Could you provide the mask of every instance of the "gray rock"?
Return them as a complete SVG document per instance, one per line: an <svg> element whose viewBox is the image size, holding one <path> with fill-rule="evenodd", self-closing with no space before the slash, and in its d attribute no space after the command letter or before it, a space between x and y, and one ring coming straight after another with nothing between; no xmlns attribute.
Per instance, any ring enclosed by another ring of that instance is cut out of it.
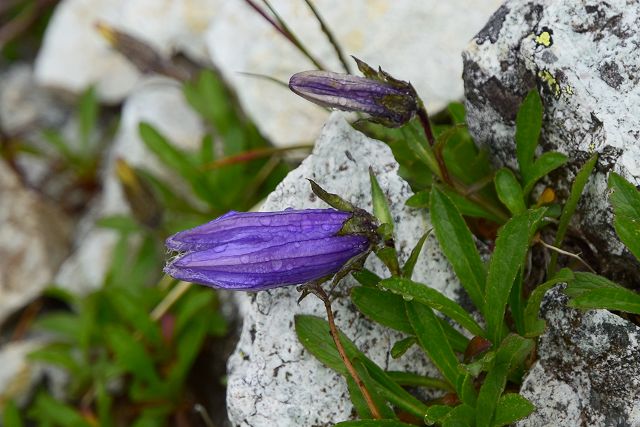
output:
<svg viewBox="0 0 640 427"><path fill-rule="evenodd" d="M528 373L521 388L521 394L533 402L538 409L530 416L517 424L521 427L559 426L640 426L640 396L638 392L640 385L640 331L639 327L606 310L578 311L566 307L567 298L561 291L561 285L548 292L543 302L542 313L549 327L540 340L538 350L539 359Z"/></svg>
<svg viewBox="0 0 640 427"><path fill-rule="evenodd" d="M352 409L345 382L339 375L325 367L304 349L298 341L293 326L294 314L305 313L326 317L322 303L310 296L297 305L298 293L293 286L251 294L239 294L244 320L240 341L228 364L227 406L232 424L240 426L296 426L329 425L351 417ZM396 241L405 259L421 235L431 226L423 211L408 208L403 204L411 194L408 184L397 175L398 167L388 147L383 143L370 139L351 128L340 113L334 113L323 128L313 153L296 170L292 171L268 198L261 210L268 211L290 208L318 208L327 206L311 193L307 178L314 179L328 191L338 193L354 204L370 211L371 203L368 167L372 166L390 202L391 211L397 224ZM349 277L338 288L334 308L337 324L369 357L385 369L402 369L425 374L434 374L435 370L415 348L397 361L390 357L390 348L401 335L372 323L359 314L346 295L355 282ZM453 299L461 288L434 238L428 238L414 273L414 279L427 283ZM372 255L367 266L383 276L389 274L378 260Z"/></svg>
<svg viewBox="0 0 640 427"><path fill-rule="evenodd" d="M632 258L623 254L623 248L612 227L612 214L605 197L607 172L616 171L636 185L640 184L640 59L637 51L640 40L640 2L623 0L590 3L576 0L539 0L524 2L506 1L463 53L465 90L469 128L476 141L489 148L498 164L515 167L514 120L520 103L528 91L535 86L541 90L545 109L542 145L545 151L555 150L568 154L570 165L552 178L552 185L565 197L577 170L593 152L600 156L595 176L590 180L579 208L576 223L589 241L600 251L594 258L608 260L602 263L601 270L613 272L631 267Z"/></svg>
<svg viewBox="0 0 640 427"><path fill-rule="evenodd" d="M12 313L37 297L53 278L56 271L68 253L71 242L71 224L69 218L55 206L45 201L36 193L25 188L14 173L4 161L0 162L0 324Z"/></svg>
<svg viewBox="0 0 640 427"><path fill-rule="evenodd" d="M148 43L160 52L168 56L179 51L202 63L208 63L207 51L202 35L218 10L218 0L185 0L173 2L159 2L155 0L64 0L57 6L46 31L42 46L36 61L36 78L41 84L77 94L90 85L95 85L101 100L115 103L123 100L135 86L140 77L139 73L127 59L112 49L95 28L96 22L104 22L118 29L129 33Z"/></svg>

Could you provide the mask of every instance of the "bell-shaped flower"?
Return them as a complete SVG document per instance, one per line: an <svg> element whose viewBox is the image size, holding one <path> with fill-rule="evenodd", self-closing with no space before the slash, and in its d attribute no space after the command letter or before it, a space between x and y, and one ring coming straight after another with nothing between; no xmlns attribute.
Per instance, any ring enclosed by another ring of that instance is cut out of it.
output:
<svg viewBox="0 0 640 427"><path fill-rule="evenodd" d="M369 251L371 246L370 239L363 234L342 234L343 227L356 213L327 209L312 209L308 210L288 210L277 212L231 212L208 223L176 234L166 240L168 249L181 252L167 264L164 271L175 278L214 287L233 290L256 291L283 286L301 284L329 277L335 274L350 260Z"/></svg>
<svg viewBox="0 0 640 427"><path fill-rule="evenodd" d="M368 114L371 120L390 127L398 127L406 123L415 115L419 108L420 102L414 89L410 83L395 79L382 70L376 71L363 62L356 59L358 66L365 76L363 77L326 71L306 71L295 74L290 78L289 86L292 91L302 97L312 102L325 107L346 111L360 112Z"/></svg>

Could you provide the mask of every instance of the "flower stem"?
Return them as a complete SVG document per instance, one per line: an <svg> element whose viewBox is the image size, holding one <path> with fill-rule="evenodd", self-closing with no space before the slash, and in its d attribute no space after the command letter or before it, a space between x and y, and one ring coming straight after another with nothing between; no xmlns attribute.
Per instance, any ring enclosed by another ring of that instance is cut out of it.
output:
<svg viewBox="0 0 640 427"><path fill-rule="evenodd" d="M335 324L335 320L333 315L330 298L322 288L320 284L315 284L312 291L324 304L327 314L327 318L330 330L330 333L336 346L336 348L347 370L358 387L374 419L383 419L369 392L347 355L345 350L341 342L339 332Z"/></svg>
<svg viewBox="0 0 640 427"><path fill-rule="evenodd" d="M445 163L442 151L444 147L436 145L436 140L434 136L426 109L420 100L417 114L428 142L434 151L435 157L444 182L453 188L453 184Z"/></svg>

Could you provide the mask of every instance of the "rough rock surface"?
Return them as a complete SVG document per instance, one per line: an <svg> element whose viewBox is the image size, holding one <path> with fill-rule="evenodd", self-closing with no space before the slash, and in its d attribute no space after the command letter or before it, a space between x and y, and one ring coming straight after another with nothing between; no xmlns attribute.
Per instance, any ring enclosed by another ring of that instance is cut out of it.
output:
<svg viewBox="0 0 640 427"><path fill-rule="evenodd" d="M49 284L58 268L69 251L71 227L69 218L55 206L47 202L34 192L23 187L18 178L4 161L0 161L0 324L14 311L20 308L38 295Z"/></svg>
<svg viewBox="0 0 640 427"><path fill-rule="evenodd" d="M307 313L325 317L324 307L315 297L307 297L299 306L296 302L299 294L293 286L251 294L239 294L244 320L239 344L228 362L229 373L227 399L229 414L232 424L240 426L296 426L329 425L350 418L352 410L345 381L306 352L298 341L293 326L294 314ZM340 113L334 113L324 127L312 155L305 160L299 168L291 172L269 197L261 210L268 211L289 208L318 208L327 206L311 192L306 178L314 179L328 191L338 193L357 206L371 210L371 203L368 167L372 166L381 186L390 201L391 212L397 224L396 237L402 256L406 258L418 239L431 226L424 213L405 207L404 203L411 194L408 184L397 175L398 166L387 146L352 129ZM401 335L373 324L359 315L346 296L354 281L349 278L336 290L340 294L334 305L337 324L370 357L384 368L402 369L433 374L434 370L415 349L396 361L390 357L390 348ZM426 243L414 274L414 279L428 283L454 299L461 288L434 238L429 238ZM372 255L367 266L382 275L389 275Z"/></svg>
<svg viewBox="0 0 640 427"><path fill-rule="evenodd" d="M462 70L462 63L459 55L470 39L481 27L494 9L500 4L500 0L458 0L442 1L407 0L398 2L382 0L322 0L314 3L342 47L345 55L355 55L375 66L381 66L398 78L412 81L430 110L437 110L462 97L462 84L458 77ZM316 68L243 1L228 1L220 8L206 35L212 59L235 89L245 110L258 125L263 133L278 145L291 144L314 140L327 116L326 111L299 98L283 87L267 80L249 77L239 72L247 72L265 75L287 82L293 73ZM313 55L328 69L340 72L342 68L316 20L303 2L277 0L270 2Z"/></svg>
<svg viewBox="0 0 640 427"><path fill-rule="evenodd" d="M95 24L100 21L138 37L168 56L177 52L185 53L193 59L205 63L209 62L202 34L217 11L219 0L65 0L57 7L45 34L43 45L36 62L36 77L41 84L77 93L92 84L96 85L99 96L105 101L114 102L120 101L132 90L139 78L139 73L123 56L111 49L95 28Z"/></svg>
<svg viewBox="0 0 640 427"><path fill-rule="evenodd" d="M519 427L564 426L640 426L640 396L638 392L640 385L640 331L639 327L606 310L594 310L582 313L566 307L567 298L561 291L561 287L556 287L545 296L541 312L549 325L547 331L540 339L538 351L539 359L527 375L520 392L537 406L537 411L519 423Z"/></svg>
<svg viewBox="0 0 640 427"><path fill-rule="evenodd" d="M488 147L499 163L515 168L514 121L519 104L528 91L536 85L541 92L545 109L542 145L545 150L555 150L568 154L570 165L554 177L554 186L562 192L573 178L576 171L593 152L599 153L597 172L588 185L577 215L580 228L600 252L599 258L604 259L613 254L602 266L605 271L607 266L613 271L631 265L632 257L621 256L623 249L611 225L612 215L605 196L608 171L618 172L637 186L640 182L640 58L637 50L640 43L640 2L625 0L615 0L604 2L587 2L579 0L537 0L528 2L508 1L500 7L463 53L465 91L469 128L476 141Z"/></svg>
<svg viewBox="0 0 640 427"><path fill-rule="evenodd" d="M168 79L157 78L148 81L133 92L124 105L118 133L105 167L105 175L103 179L103 193L81 223L76 238L76 247L73 254L65 261L56 278L56 282L66 288L81 292L86 292L101 285L110 262L112 250L117 240L117 234L113 231L93 226L97 218L128 212L128 205L124 198L115 170L115 160L120 157L133 167L143 168L171 183L177 182L146 147L139 135L139 123L148 122L178 147L185 150L195 150L200 144L204 131L200 118L187 104L178 85Z"/></svg>

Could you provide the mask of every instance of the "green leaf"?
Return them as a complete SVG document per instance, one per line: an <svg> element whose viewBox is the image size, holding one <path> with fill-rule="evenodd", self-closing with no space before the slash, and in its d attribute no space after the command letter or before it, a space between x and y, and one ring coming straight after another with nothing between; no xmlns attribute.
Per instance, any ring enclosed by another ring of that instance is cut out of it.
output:
<svg viewBox="0 0 640 427"><path fill-rule="evenodd" d="M95 224L99 227L106 228L126 233L140 231L141 228L139 224L135 219L130 216L126 215L110 215L112 216L101 217Z"/></svg>
<svg viewBox="0 0 640 427"><path fill-rule="evenodd" d="M391 356L395 359L399 358L405 354L413 345L417 343L416 337L411 336L396 342L393 346L390 352Z"/></svg>
<svg viewBox="0 0 640 427"><path fill-rule="evenodd" d="M373 211L375 217L379 220L381 224L389 224L392 228L394 225L393 218L390 211L387 199L379 184L371 166L369 168L369 173L371 188Z"/></svg>
<svg viewBox="0 0 640 427"><path fill-rule="evenodd" d="M614 310L637 314L640 314L640 295L633 291L625 288L607 288L603 289L594 289L575 297L569 302L568 306L585 310L592 309L603 309Z"/></svg>
<svg viewBox="0 0 640 427"><path fill-rule="evenodd" d="M152 384L158 383L159 379L154 367L154 361L151 354L148 353L142 344L133 337L132 334L121 326L116 324L112 324L105 329L104 337L110 349L114 352L117 363L135 377Z"/></svg>
<svg viewBox="0 0 640 427"><path fill-rule="evenodd" d="M195 166L189 159L187 154L173 145L159 132L150 124L143 122L139 124L139 130L140 136L146 147L157 156L160 161L168 167L176 172L188 181L192 182L196 180L197 170Z"/></svg>
<svg viewBox="0 0 640 427"><path fill-rule="evenodd" d="M48 422L56 426L65 427L92 427L90 423L86 421L78 411L69 405L55 399L45 392L41 392L37 396L32 406L29 411L29 418L34 418L43 422Z"/></svg>
<svg viewBox="0 0 640 427"><path fill-rule="evenodd" d="M524 314L525 332L525 336L530 337L535 337L541 335L544 331L546 325L544 320L538 318L541 303L546 292L558 283L565 282L570 282L573 278L573 272L566 268L561 269L563 270L558 271L554 277L547 281L537 286L531 294L528 299Z"/></svg>
<svg viewBox="0 0 640 427"><path fill-rule="evenodd" d="M521 105L516 118L516 132L515 136L516 142L516 154L521 173L526 183L530 178L533 165L535 152L538 142L542 126L543 108L542 102L537 90L533 89L528 94Z"/></svg>
<svg viewBox="0 0 640 427"><path fill-rule="evenodd" d="M397 419L395 413L387 403L386 399L379 393L380 385L372 379L364 363L357 358L353 360L353 365L369 394L375 406L382 417L386 419ZM353 395L360 394L360 398L362 395L357 385L358 393L353 393ZM372 414L369 413L367 417L360 417L363 418L373 418ZM369 409L367 405L367 413Z"/></svg>
<svg viewBox="0 0 640 427"><path fill-rule="evenodd" d="M423 246L430 232L429 230L422 236L413 249L409 257L402 267L402 275L404 278L411 279L414 269Z"/></svg>
<svg viewBox="0 0 640 427"><path fill-rule="evenodd" d="M377 287L378 284L382 279L377 275L371 271L365 268L357 271L352 272L352 277L362 285L366 287Z"/></svg>
<svg viewBox="0 0 640 427"><path fill-rule="evenodd" d="M443 405L436 405L429 406L429 409L424 417L424 423L428 425L433 425L440 422L446 415L453 410L453 406Z"/></svg>
<svg viewBox="0 0 640 427"><path fill-rule="evenodd" d="M519 214L525 211L526 209L523 192L519 182L511 171L507 168L498 169L494 179L497 193L500 200L509 210L514 215Z"/></svg>
<svg viewBox="0 0 640 427"><path fill-rule="evenodd" d="M620 239L629 249L638 260L640 260L640 193L633 185L617 174L611 173L609 177L609 187L613 189L613 194L609 197L613 206L615 215L614 226Z"/></svg>
<svg viewBox="0 0 640 427"><path fill-rule="evenodd" d="M66 344L62 344L53 343L29 353L28 359L32 361L38 361L47 364L53 365L67 370L69 374L78 376L81 374L82 368L78 360L73 355L73 346Z"/></svg>
<svg viewBox="0 0 640 427"><path fill-rule="evenodd" d="M345 377L349 375L336 349L330 334L328 323L324 320L315 316L303 315L295 315L295 327L298 338L302 345L321 362ZM389 378L384 371L357 349L354 344L340 332L340 339L350 360L358 359L365 365L370 376L379 386L378 391L392 404L418 417L423 417L428 407Z"/></svg>
<svg viewBox="0 0 640 427"><path fill-rule="evenodd" d="M79 133L84 153L88 154L91 142L91 138L96 126L96 123L98 115L98 103L96 97L94 87L89 87L84 91L79 100L77 109L78 117Z"/></svg>
<svg viewBox="0 0 640 427"><path fill-rule="evenodd" d="M199 316L192 319L182 330L178 335L176 341L177 354L176 358L176 362L170 373L170 382L177 387L182 388L187 375L191 368L195 359L200 352L204 341L206 337L209 326L209 319L203 316Z"/></svg>
<svg viewBox="0 0 640 427"><path fill-rule="evenodd" d="M528 179L526 180L523 192L525 197L527 197L537 182L542 178L554 170L560 167L566 163L568 159L564 154L557 152L546 152L541 155L534 163L529 173Z"/></svg>
<svg viewBox="0 0 640 427"><path fill-rule="evenodd" d="M477 308L483 313L484 307L484 292L486 276L486 270L474 242L473 237L464 220L450 199L436 187L432 188L431 195L431 203L430 210L431 218L437 238L447 258L451 264L462 285Z"/></svg>
<svg viewBox="0 0 640 427"><path fill-rule="evenodd" d="M608 288L613 289L622 287L622 286L602 276L587 272L575 272L573 279L569 283L568 287L565 289L564 293L572 297L578 296L595 289Z"/></svg>
<svg viewBox="0 0 640 427"><path fill-rule="evenodd" d="M570 281L568 286L564 292L572 298L569 302L569 306L585 310L590 309L605 309L622 311L631 313L640 314L640 295L633 291L623 287L603 277L591 273L581 272L575 274L574 280Z"/></svg>
<svg viewBox="0 0 640 427"><path fill-rule="evenodd" d="M404 301L402 297L380 289L361 286L352 288L351 293L351 300L361 313L380 324L393 329L410 334L414 332L406 316L404 308Z"/></svg>
<svg viewBox="0 0 640 427"><path fill-rule="evenodd" d="M353 421L346 421L335 424L335 427L414 427L413 425L404 423L396 420L357 420Z"/></svg>
<svg viewBox="0 0 640 427"><path fill-rule="evenodd" d="M465 108L463 103L457 102L451 102L447 108L455 124L464 124L465 122L466 113Z"/></svg>
<svg viewBox="0 0 640 427"><path fill-rule="evenodd" d="M77 342L80 335L80 326L78 316L72 313L60 312L51 312L53 313L43 315L35 321L34 328L52 332L58 336L58 338L69 342Z"/></svg>
<svg viewBox="0 0 640 427"><path fill-rule="evenodd" d="M429 205L430 191L426 190L421 190L409 197L405 203L406 206L413 208L427 208Z"/></svg>
<svg viewBox="0 0 640 427"><path fill-rule="evenodd" d="M511 424L530 415L535 410L535 406L529 401L527 399L516 393L506 393L500 397L496 406L495 413L495 417L493 423L493 427L499 427Z"/></svg>
<svg viewBox="0 0 640 427"><path fill-rule="evenodd" d="M471 315L458 304L438 291L423 284L406 279L395 277L391 277L380 282L380 288L385 288L402 295L404 299L409 301L413 300L432 308L444 314L471 332L475 335L485 336L484 332Z"/></svg>
<svg viewBox="0 0 640 427"><path fill-rule="evenodd" d="M495 245L495 249L490 262L485 293L485 299L486 303L484 313L487 326L488 339L495 345L499 344L502 338L504 319L507 302L516 277L524 262L529 246L529 212L512 217L500 230Z"/></svg>
<svg viewBox="0 0 640 427"><path fill-rule="evenodd" d="M188 325L191 320L199 315L208 316L207 312L211 312L215 308L213 304L216 298L216 294L207 288L203 292L195 287L192 287L180 300L176 308L175 334L180 334Z"/></svg>
<svg viewBox="0 0 640 427"><path fill-rule="evenodd" d="M581 195L591 173L597 162L597 154L594 154L582 167L578 172L572 186L569 197L565 204L559 221L558 228L554 242L554 247L560 247L565 235L572 217L575 211ZM551 256L547 271L548 276L552 275L555 271L556 267L558 254L554 251Z"/></svg>
<svg viewBox="0 0 640 427"><path fill-rule="evenodd" d="M525 304L523 292L523 285L522 270L517 275L510 293L509 300L509 307L515 328L516 332L523 336L525 332L524 321L524 314Z"/></svg>
<svg viewBox="0 0 640 427"><path fill-rule="evenodd" d="M115 311L121 319L138 331L150 342L156 345L160 343L162 339L160 329L157 323L152 320L149 313L149 308L140 294L135 292L130 289L122 287L105 289L105 294Z"/></svg>
<svg viewBox="0 0 640 427"><path fill-rule="evenodd" d="M467 427L472 425L475 418L476 413L476 409L466 404L462 404L455 407L443 417L440 421L442 423L442 427Z"/></svg>
<svg viewBox="0 0 640 427"><path fill-rule="evenodd" d="M458 360L449 343L437 317L429 307L414 301L405 302L407 315L412 325L419 343L434 364L446 379L452 384L457 384L461 372L458 368Z"/></svg>
<svg viewBox="0 0 640 427"><path fill-rule="evenodd" d="M24 425L19 410L17 406L13 400L7 400L4 406L4 412L2 418L4 427L23 427Z"/></svg>
<svg viewBox="0 0 640 427"><path fill-rule="evenodd" d="M499 224L504 222L503 218L489 211L483 207L464 196L457 193L453 190L445 188L439 188L453 203L461 215L468 217L483 218L495 222Z"/></svg>
<svg viewBox="0 0 640 427"><path fill-rule="evenodd" d="M534 343L531 339L527 339L514 334L511 334L504 339L497 351L492 366L488 372L479 392L477 402L477 407L483 409L477 413L476 422L477 427L491 427L493 422L494 414L497 404L506 384L507 378L511 370L517 367L530 353L534 347Z"/></svg>
<svg viewBox="0 0 640 427"><path fill-rule="evenodd" d="M389 378L402 386L417 387L422 387L443 390L453 392L454 390L450 384L438 378L427 377L408 372L398 371L386 371Z"/></svg>

